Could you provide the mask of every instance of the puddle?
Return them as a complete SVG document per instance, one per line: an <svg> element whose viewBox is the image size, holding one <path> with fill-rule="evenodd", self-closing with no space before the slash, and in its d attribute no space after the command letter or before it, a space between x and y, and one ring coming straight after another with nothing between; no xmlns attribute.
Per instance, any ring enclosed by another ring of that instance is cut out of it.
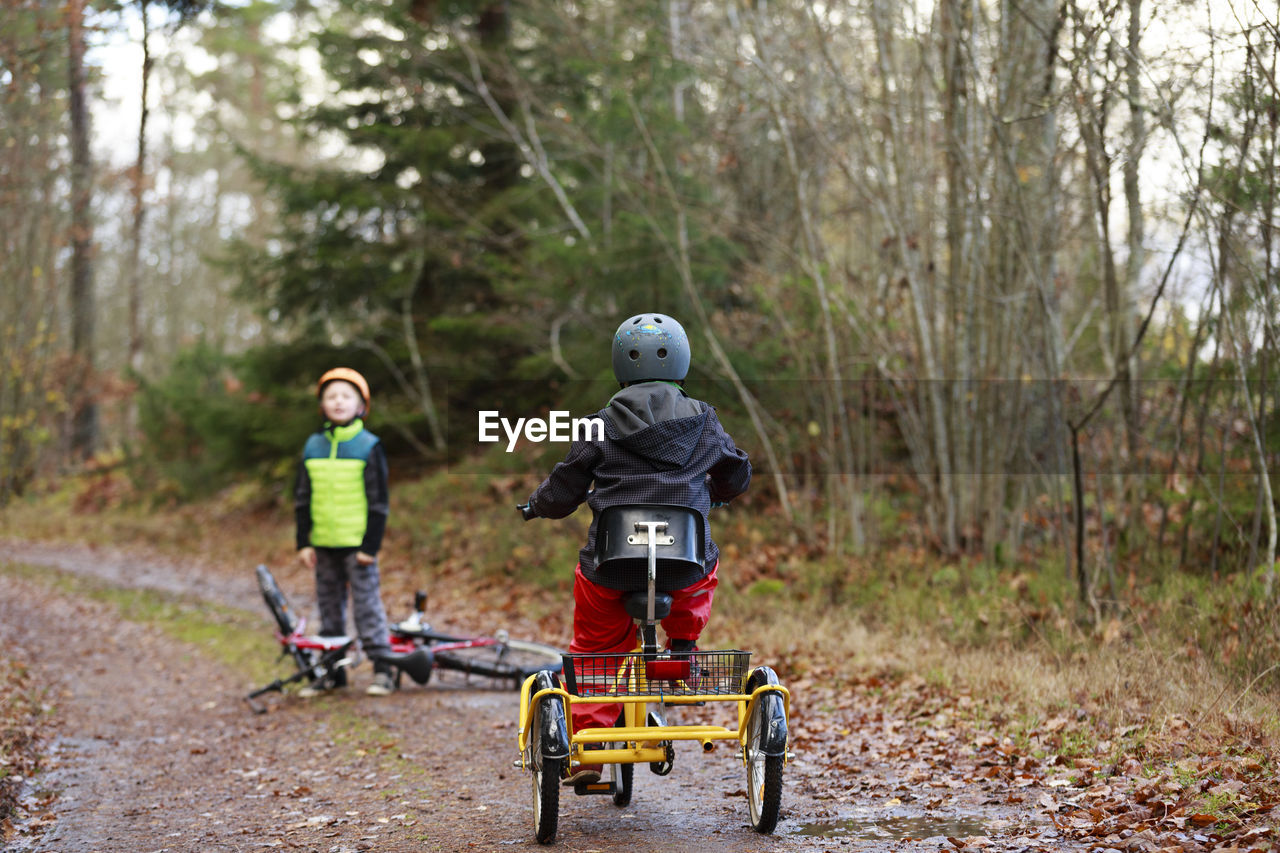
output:
<svg viewBox="0 0 1280 853"><path fill-rule="evenodd" d="M985 820L969 817L885 816L847 819L827 822L816 822L801 825L795 833L804 836L831 838L847 838L857 840L889 840L924 839L942 836L960 838L992 834L995 830L1008 830L1011 822L1007 820Z"/></svg>

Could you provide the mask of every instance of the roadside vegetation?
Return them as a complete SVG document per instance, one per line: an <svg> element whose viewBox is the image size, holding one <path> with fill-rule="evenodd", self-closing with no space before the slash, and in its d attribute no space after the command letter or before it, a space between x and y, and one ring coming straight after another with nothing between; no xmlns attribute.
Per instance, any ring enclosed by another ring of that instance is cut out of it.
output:
<svg viewBox="0 0 1280 853"><path fill-rule="evenodd" d="M995 767L1035 769L1040 782L1107 787L1096 799L1133 803L1176 795L1177 813L1220 832L1257 830L1280 799L1280 702L1273 674L1280 616L1252 604L1263 597L1246 576L1164 572L1134 564L1102 612L1080 606L1058 556L1049 551L1000 565L974 558L946 562L906 541L872 556L835 556L796 541L768 502L746 499L712 517L725 564L715 615L703 645L747 647L776 667L796 696L797 748L853 761L859 726L885 712L911 721L917 738L943 726L967 762L989 757ZM432 621L484 629L503 624L563 645L569 638L571 568L588 519L585 510L562 522L521 523L511 508L529 493L547 459L495 453L396 486L383 569L383 595L392 618L406 611L414 589L429 589ZM270 564L286 589L309 594L310 580L294 563L288 506L280 491L241 485L197 503L158 505L142 500L119 471L106 471L36 499L11 504L4 517L3 536L69 542L105 543L177 560L196 560L216 573L249 573L259 561ZM78 582L81 593L113 602L127 618L149 621L239 667L271 664L267 621L141 592L125 592ZM1081 832L1115 828L1093 820Z"/></svg>

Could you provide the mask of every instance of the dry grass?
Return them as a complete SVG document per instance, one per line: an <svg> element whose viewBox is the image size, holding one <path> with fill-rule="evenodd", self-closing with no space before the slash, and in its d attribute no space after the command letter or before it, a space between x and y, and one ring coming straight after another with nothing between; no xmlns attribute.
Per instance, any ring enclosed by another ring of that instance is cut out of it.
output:
<svg viewBox="0 0 1280 853"><path fill-rule="evenodd" d="M996 636L983 643L951 641L932 623L866 626L864 609L833 608L812 603L784 604L728 591L717 603L717 618L710 632L716 640L748 636L758 661L773 663L785 679L801 684L850 684L874 676L892 683L927 683L973 700L977 723L1014 738L1055 718L1070 720L1080 753L1110 750L1155 761L1179 758L1186 754L1249 753L1280 764L1280 705L1275 694L1241 680L1205 655L1193 653L1183 637L1144 633L1136 622L1098 631L1066 626L1067 636L1036 636L1022 643Z"/></svg>

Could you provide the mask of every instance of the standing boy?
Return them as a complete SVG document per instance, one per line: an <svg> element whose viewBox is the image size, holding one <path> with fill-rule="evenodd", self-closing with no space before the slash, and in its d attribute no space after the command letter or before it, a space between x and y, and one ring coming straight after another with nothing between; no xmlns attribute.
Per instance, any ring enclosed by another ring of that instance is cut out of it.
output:
<svg viewBox="0 0 1280 853"><path fill-rule="evenodd" d="M561 519L585 500L595 513L575 571L572 653L624 654L634 646L633 626L623 604L626 593L617 580L597 571L594 562L596 522L602 509L619 504L661 504L685 506L698 510L705 518L713 502L726 502L746 491L752 471L747 457L722 427L712 406L688 396L682 388L691 360L688 337L678 321L664 314L639 314L623 322L613 338L612 366L621 389L598 414L605 424L603 440L578 440L529 499L532 515ZM670 615L661 623L674 651L691 651L708 620L718 577L718 550L705 523L705 566L678 578L666 577L673 600ZM574 705L573 729L614 726L618 704ZM565 781L566 786L599 781L602 766L579 763Z"/></svg>
<svg viewBox="0 0 1280 853"><path fill-rule="evenodd" d="M295 486L295 510L299 561L315 571L317 599L321 618L321 634L328 636L345 634L347 594L350 588L357 633L364 651L374 662L375 679L365 692L381 697L395 690L391 668L378 659L390 652L388 627L380 593L377 558L388 515L388 470L385 454L377 436L364 429L362 418L369 412L370 388L362 375L353 369L341 367L327 371L318 381L317 394L325 422L321 430L311 435L305 444ZM315 695L324 686L315 683L300 691L305 696ZM339 670L337 686L345 686L345 670Z"/></svg>

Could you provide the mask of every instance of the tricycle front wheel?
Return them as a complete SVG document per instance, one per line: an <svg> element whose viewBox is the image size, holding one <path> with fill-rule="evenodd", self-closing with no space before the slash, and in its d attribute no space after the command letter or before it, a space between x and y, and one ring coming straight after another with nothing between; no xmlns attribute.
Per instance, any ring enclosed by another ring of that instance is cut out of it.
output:
<svg viewBox="0 0 1280 853"><path fill-rule="evenodd" d="M751 826L757 833L770 834L776 827L779 817L787 734L786 708L778 693L767 693L757 697L746 724L743 752L747 773L747 793ZM769 667L759 667L748 681L747 689L751 691L760 686L777 683L777 677Z"/></svg>
<svg viewBox="0 0 1280 853"><path fill-rule="evenodd" d="M542 757L533 770L533 804L536 840L540 843L548 844L555 840L558 827L559 797L563 762L567 759Z"/></svg>

